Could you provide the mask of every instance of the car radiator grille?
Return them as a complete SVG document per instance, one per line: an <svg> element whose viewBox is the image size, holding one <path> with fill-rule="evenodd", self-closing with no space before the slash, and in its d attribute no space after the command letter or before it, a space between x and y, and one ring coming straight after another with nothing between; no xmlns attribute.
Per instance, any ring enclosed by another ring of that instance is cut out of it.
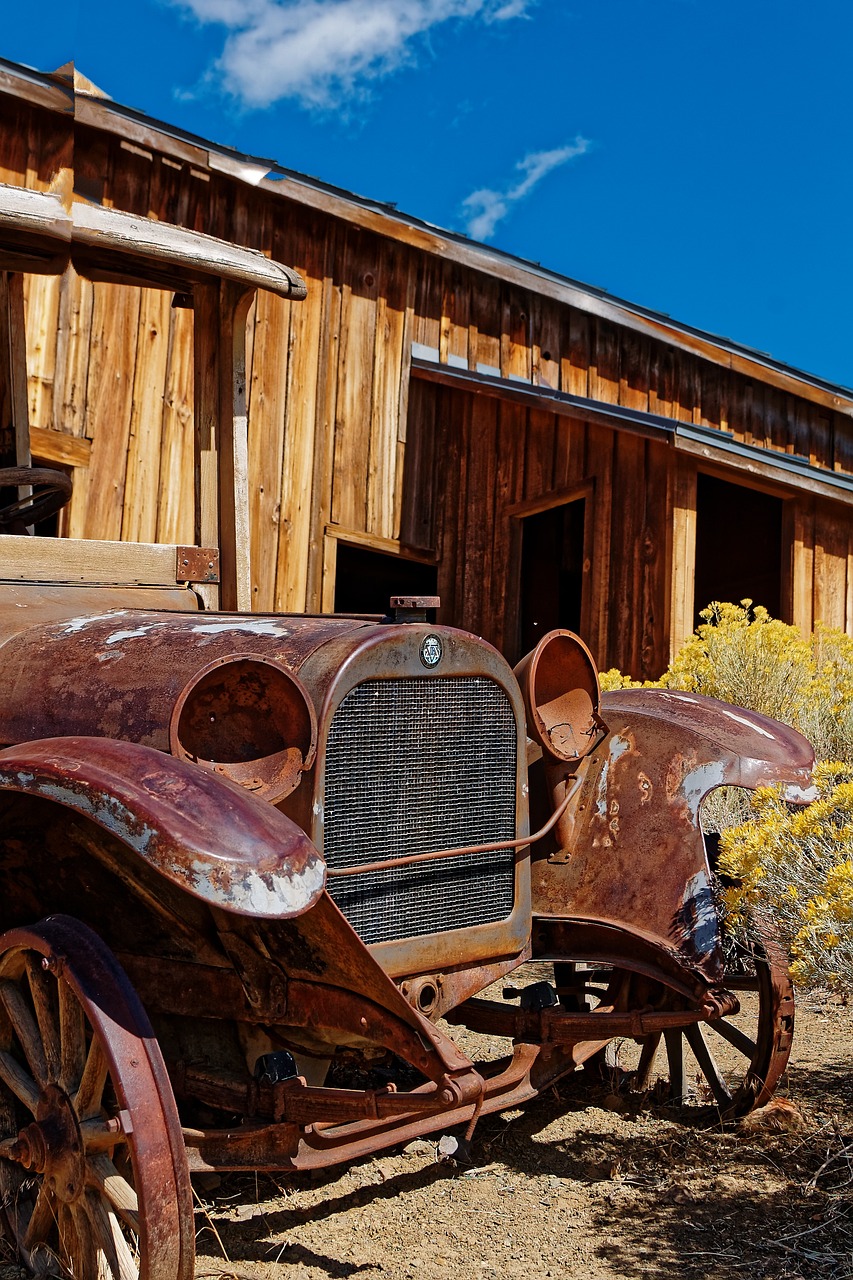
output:
<svg viewBox="0 0 853 1280"><path fill-rule="evenodd" d="M406 855L514 839L516 834L516 721L506 692L492 680L481 677L368 680L347 694L332 719L326 749L324 812L324 852L329 868L349 867ZM515 854L510 850L479 853L328 880L329 892L366 944L394 940L495 922L509 917L513 908Z"/></svg>

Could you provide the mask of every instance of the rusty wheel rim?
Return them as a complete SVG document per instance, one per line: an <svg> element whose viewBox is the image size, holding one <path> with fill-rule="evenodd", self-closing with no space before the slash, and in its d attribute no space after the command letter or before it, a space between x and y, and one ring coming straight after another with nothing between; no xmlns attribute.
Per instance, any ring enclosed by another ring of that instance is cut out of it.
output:
<svg viewBox="0 0 853 1280"><path fill-rule="evenodd" d="M189 1280L193 1273L194 1235L189 1177L178 1117L162 1058L142 1006L112 954L90 929L67 917L53 917L29 929L12 931L0 938L0 1181L6 1234L31 1273L97 1280Z"/></svg>
<svg viewBox="0 0 853 1280"><path fill-rule="evenodd" d="M742 1016L727 1017L709 1022L694 1022L646 1037L640 1044L639 1062L627 1081L633 1092L663 1091L669 1104L677 1106L696 1105L691 1082L695 1077L704 1082L705 1091L724 1119L736 1119L769 1101L787 1065L791 1049L794 1021L794 999L787 958L770 925L753 919L749 924L747 941L741 948L742 964L726 974L721 985L739 996L751 992L757 999L757 1009L747 1009ZM625 969L591 972L584 989L577 988L582 999L626 1011L644 1004L648 993L637 991L637 976ZM667 1010L687 1009L682 997L672 993L665 999ZM665 1062L663 1078L658 1068Z"/></svg>

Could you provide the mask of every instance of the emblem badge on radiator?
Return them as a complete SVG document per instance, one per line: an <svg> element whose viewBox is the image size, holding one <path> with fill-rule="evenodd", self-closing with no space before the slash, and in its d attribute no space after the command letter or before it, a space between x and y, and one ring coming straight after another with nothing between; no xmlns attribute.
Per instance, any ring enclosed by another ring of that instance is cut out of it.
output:
<svg viewBox="0 0 853 1280"><path fill-rule="evenodd" d="M420 649L420 657L423 665L429 668L433 668L437 666L441 659L443 654L442 644L440 639L436 634L431 634L426 636L422 642Z"/></svg>

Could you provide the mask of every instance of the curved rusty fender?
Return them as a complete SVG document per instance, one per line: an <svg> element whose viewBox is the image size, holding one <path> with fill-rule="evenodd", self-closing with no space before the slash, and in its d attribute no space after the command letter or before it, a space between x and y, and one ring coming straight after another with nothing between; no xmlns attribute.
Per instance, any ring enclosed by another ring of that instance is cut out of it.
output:
<svg viewBox="0 0 853 1280"><path fill-rule="evenodd" d="M818 796L812 780L814 754L810 744L798 731L769 717L698 694L672 690L621 690L605 694L602 699L602 711L605 718L616 713L637 714L659 720L661 739L677 753L681 733L704 739L708 749L699 764L685 760L681 789L694 817L703 797L718 785L740 786L749 789L777 784L782 787L783 798L791 803L807 804Z"/></svg>
<svg viewBox="0 0 853 1280"><path fill-rule="evenodd" d="M84 814L123 842L161 875L199 899L237 914L268 919L286 919L303 913L317 901L325 884L325 863L304 832L274 807L258 800L241 788L189 764L142 745L95 737L48 738L0 750L0 788L38 796Z"/></svg>

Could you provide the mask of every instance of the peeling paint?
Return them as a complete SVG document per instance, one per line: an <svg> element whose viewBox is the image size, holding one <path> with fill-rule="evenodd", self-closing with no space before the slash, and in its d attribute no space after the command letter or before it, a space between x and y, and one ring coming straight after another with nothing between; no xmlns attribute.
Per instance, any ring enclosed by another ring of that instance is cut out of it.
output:
<svg viewBox="0 0 853 1280"><path fill-rule="evenodd" d="M269 619L260 619L253 621L232 621L198 624L193 625L190 629L193 633L202 634L248 633L258 635L267 635L282 638L290 635L291 629Z"/></svg>
<svg viewBox="0 0 853 1280"><path fill-rule="evenodd" d="M298 912L304 908L305 903L323 888L323 864L318 860L310 863L300 872L285 871L262 874L250 867L235 877L232 873L226 892L218 880L215 869L209 862L194 860L190 867L196 891L203 898L217 902L224 908L257 917L278 917Z"/></svg>
<svg viewBox="0 0 853 1280"><path fill-rule="evenodd" d="M62 624L60 630L62 635L68 635L75 634L94 624L111 620L127 615L131 611L124 609L119 610L113 610L101 615L86 615L73 618Z"/></svg>
<svg viewBox="0 0 853 1280"><path fill-rule="evenodd" d="M122 630L115 632L105 639L104 643L110 645L125 640L137 638L144 636L158 624L152 623L134 629Z"/></svg>
<svg viewBox="0 0 853 1280"><path fill-rule="evenodd" d="M727 765L725 761L712 761L692 767L686 771L681 781L680 794L687 805L692 817L696 819L701 802L708 792L726 781Z"/></svg>

